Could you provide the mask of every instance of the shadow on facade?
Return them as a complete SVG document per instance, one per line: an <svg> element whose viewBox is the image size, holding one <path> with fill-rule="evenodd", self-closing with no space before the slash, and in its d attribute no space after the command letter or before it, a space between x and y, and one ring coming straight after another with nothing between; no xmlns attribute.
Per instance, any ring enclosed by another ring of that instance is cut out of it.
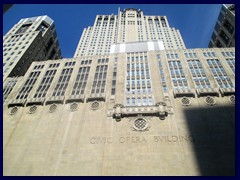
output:
<svg viewBox="0 0 240 180"><path fill-rule="evenodd" d="M223 106L219 107L215 106L203 108L196 108L186 109L184 113L185 113L186 119L190 133L194 136L195 140L193 144L193 148L199 168L201 175L206 176L219 176L228 176L235 175L235 106Z"/></svg>

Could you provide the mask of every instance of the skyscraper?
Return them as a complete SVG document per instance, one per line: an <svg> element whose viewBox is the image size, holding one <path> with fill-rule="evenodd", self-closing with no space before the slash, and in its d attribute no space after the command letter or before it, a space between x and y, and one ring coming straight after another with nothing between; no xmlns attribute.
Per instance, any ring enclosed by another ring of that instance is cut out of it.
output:
<svg viewBox="0 0 240 180"><path fill-rule="evenodd" d="M124 39L118 33L109 37L114 40L109 45L103 45L104 51L100 52L97 45L90 51L77 50L74 58L37 62L33 62L27 72L16 84L4 102L4 132L3 136L4 166L4 175L235 175L235 169L235 76L235 48L209 48L187 49L179 47L175 43L174 48L166 44L168 35L162 39L151 39L137 40L136 32L129 30ZM95 27L84 31L79 44L85 42L89 48L95 41L91 32ZM133 14L142 11L131 9L123 10L131 18ZM101 46L100 37L96 41ZM96 17L95 25L98 21L100 16ZM108 26L111 20L108 15ZM91 39L90 45L86 38Z"/></svg>
<svg viewBox="0 0 240 180"><path fill-rule="evenodd" d="M89 55L105 55L109 54L111 49L111 45L116 44L122 44L132 42L160 41L163 43L164 49L186 49L184 42L178 29L170 27L166 16L148 16L144 15L142 11L135 9L129 8L119 11L118 15L97 15L94 23L93 27L85 28L81 37L79 43L75 52L74 57L84 56Z"/></svg>
<svg viewBox="0 0 240 180"><path fill-rule="evenodd" d="M223 4L216 23L211 39L209 43L209 47L235 47L235 4Z"/></svg>
<svg viewBox="0 0 240 180"><path fill-rule="evenodd" d="M33 61L39 61L51 59L61 59L61 52L57 36L55 25L53 20L47 16L40 16L38 17L34 17L22 19L10 29L8 33L3 37L3 82L8 77L20 76L24 75Z"/></svg>

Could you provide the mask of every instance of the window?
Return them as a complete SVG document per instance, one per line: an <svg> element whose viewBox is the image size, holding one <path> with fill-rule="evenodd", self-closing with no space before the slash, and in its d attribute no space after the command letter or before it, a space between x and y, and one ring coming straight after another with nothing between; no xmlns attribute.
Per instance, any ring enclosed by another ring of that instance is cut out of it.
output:
<svg viewBox="0 0 240 180"><path fill-rule="evenodd" d="M73 69L74 68L66 68L62 70L60 77L58 80L57 84L52 95L53 96L64 96L65 92L69 82Z"/></svg>
<svg viewBox="0 0 240 180"><path fill-rule="evenodd" d="M161 76L161 79L162 83L161 81L163 92L166 93L167 91L167 87L165 82L166 82L163 70L162 65L160 58L160 55L157 55L158 64L160 76Z"/></svg>
<svg viewBox="0 0 240 180"><path fill-rule="evenodd" d="M92 94L97 93L104 93L105 91L106 80L108 65L100 65L96 67L95 75L94 77L94 81L92 85L92 89L91 92Z"/></svg>
<svg viewBox="0 0 240 180"><path fill-rule="evenodd" d="M75 81L74 86L72 90L71 95L77 95L84 94L85 89L87 82L89 74L90 68L91 67L80 67L76 78Z"/></svg>
<svg viewBox="0 0 240 180"><path fill-rule="evenodd" d="M141 52L139 53L129 53L127 58L126 79L127 84L126 85L126 90L125 92L128 97L125 97L130 99L130 104L126 104L126 106L140 106L144 104L145 102L145 105L149 105L147 101L143 101L143 95L141 94L151 94L151 83L147 56L145 53ZM133 97L137 95L137 98Z"/></svg>
<svg viewBox="0 0 240 180"><path fill-rule="evenodd" d="M26 99L28 97L29 93L32 89L35 83L41 72L42 71L35 71L31 72L27 80L24 84L22 88L20 90L17 96L16 95L16 99Z"/></svg>
<svg viewBox="0 0 240 180"><path fill-rule="evenodd" d="M43 98L45 97L48 90L52 82L57 70L49 70L45 73L44 77L41 82L34 96L34 98Z"/></svg>
<svg viewBox="0 0 240 180"><path fill-rule="evenodd" d="M194 82L197 89L211 88L211 86L210 82L205 73L202 66L201 62L198 60L189 60L187 61L192 77Z"/></svg>
<svg viewBox="0 0 240 180"><path fill-rule="evenodd" d="M168 61L168 64L171 76L173 86L174 90L179 89L188 89L188 84L184 73L182 67L181 62L179 61L173 60L175 61Z"/></svg>
<svg viewBox="0 0 240 180"><path fill-rule="evenodd" d="M232 70L235 75L235 58L230 58L232 59L226 59L226 60L228 64Z"/></svg>
<svg viewBox="0 0 240 180"><path fill-rule="evenodd" d="M207 59L207 62L214 77L214 78L217 82L221 89L222 88L234 88L234 86L230 79L226 73L223 67L218 59Z"/></svg>

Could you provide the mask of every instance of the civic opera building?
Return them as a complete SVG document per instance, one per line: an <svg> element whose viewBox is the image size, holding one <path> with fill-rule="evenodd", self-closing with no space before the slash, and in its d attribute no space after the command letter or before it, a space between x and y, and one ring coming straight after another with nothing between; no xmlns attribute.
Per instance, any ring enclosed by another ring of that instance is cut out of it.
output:
<svg viewBox="0 0 240 180"><path fill-rule="evenodd" d="M187 49L179 30L170 26L166 16L155 16L144 15L141 10L130 8L118 11L118 15L97 15L93 26L84 29L73 58L53 60L33 61L24 75L16 77L16 83L11 86L7 83L9 76L4 82L4 93L5 99L3 105L3 175L10 175L107 175L143 175L172 176L235 175L235 48L207 48Z"/></svg>

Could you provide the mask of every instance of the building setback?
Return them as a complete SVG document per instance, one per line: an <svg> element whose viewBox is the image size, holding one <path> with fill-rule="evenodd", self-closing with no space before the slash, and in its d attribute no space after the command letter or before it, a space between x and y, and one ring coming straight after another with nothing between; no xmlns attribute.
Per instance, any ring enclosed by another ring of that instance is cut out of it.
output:
<svg viewBox="0 0 240 180"><path fill-rule="evenodd" d="M93 55L105 55L109 54L111 49L111 45L115 44L119 44L132 42L153 41L162 41L163 43L164 49L186 49L185 45L179 30L174 28L170 27L166 16L145 16L141 10L131 9L133 8L130 8L119 11L118 15L97 15L93 27L84 28L83 33L80 39L79 43L75 52L74 57Z"/></svg>
<svg viewBox="0 0 240 180"><path fill-rule="evenodd" d="M113 43L108 47L107 54L97 54L97 49L93 50L93 55L79 54L77 49L74 58L33 62L24 76L19 77L3 104L3 119L4 123L3 142L3 169L4 175L166 175L235 175L235 48L203 48L199 49L167 48L164 40L150 39L141 41L131 39L129 34L129 40ZM137 10L128 9L124 10L126 17L135 16L133 12L142 12ZM80 43L86 41L81 39L88 36L81 36ZM100 17L97 16L95 25ZM89 29L83 32L87 34Z"/></svg>
<svg viewBox="0 0 240 180"><path fill-rule="evenodd" d="M211 39L209 43L209 48L216 47L220 47L218 48L225 47L235 47L235 4L223 4L216 23Z"/></svg>

